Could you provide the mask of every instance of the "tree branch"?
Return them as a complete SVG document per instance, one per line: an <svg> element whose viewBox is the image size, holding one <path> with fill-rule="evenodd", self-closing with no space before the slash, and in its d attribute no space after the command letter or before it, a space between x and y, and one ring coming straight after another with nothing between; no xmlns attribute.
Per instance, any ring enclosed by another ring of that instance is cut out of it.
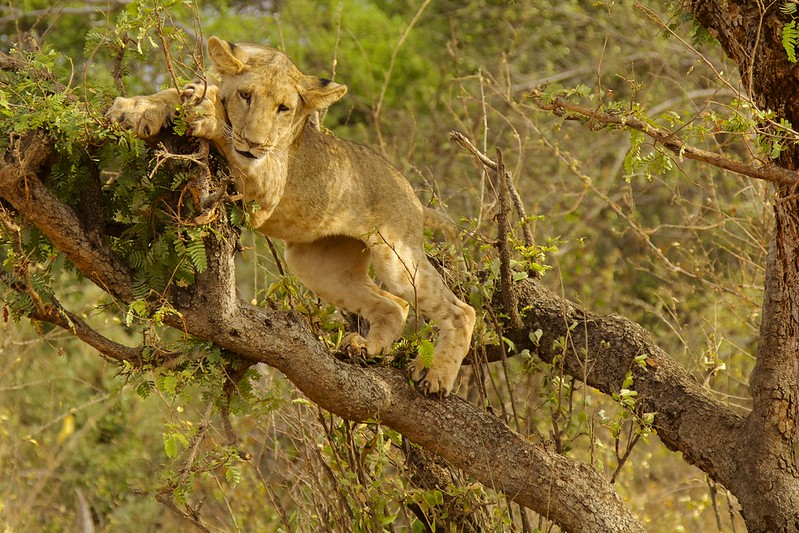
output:
<svg viewBox="0 0 799 533"><path fill-rule="evenodd" d="M456 397L444 400L429 398L414 389L399 370L387 367L363 368L338 361L316 340L303 322L286 315L250 306L242 302L237 313L223 323L191 323L190 328L195 334L212 335L214 342L243 356L275 366L312 400L322 407L344 418L358 421L374 419L400 432L407 438L436 453L493 489L501 491L517 502L549 518L568 531L643 531L640 526L609 485L593 468L551 452L510 429L498 418ZM583 499L586 493L594 496L590 502Z"/></svg>
<svg viewBox="0 0 799 533"><path fill-rule="evenodd" d="M54 155L52 142L41 133L28 133L7 152L5 162L0 171L0 196L4 198L32 224L48 237L56 248L62 251L84 275L105 291L126 302L132 301L133 275L129 267L95 236L89 235L82 229L79 218L73 210L58 199L42 184L37 175Z"/></svg>
<svg viewBox="0 0 799 533"><path fill-rule="evenodd" d="M501 298L504 310L508 317L509 327L518 328L522 326L518 305L518 300L513 282L513 273L511 267L511 253L509 244L510 226L509 216L510 210L508 203L508 190L505 180L505 167L501 151L497 148L497 167L496 171L497 187L500 208L496 216L497 228L497 245L500 261L500 270Z"/></svg>
<svg viewBox="0 0 799 533"><path fill-rule="evenodd" d="M525 244L528 248L534 245L534 241L525 210L521 197L513 184L511 176L508 171L503 169L502 176L500 183L504 183L513 201L517 214L520 219ZM496 172L498 171L498 162L492 160L486 155L479 151L469 139L461 133L454 130L450 132L450 138L462 147L471 153L479 163L487 168Z"/></svg>
<svg viewBox="0 0 799 533"><path fill-rule="evenodd" d="M556 98L550 102L545 102L540 96L533 94L533 101L538 108L571 120L589 121L593 126L604 127L616 126L633 129L642 132L667 149L681 157L704 162L721 169L731 171L741 175L778 184L793 185L799 183L799 173L771 164L753 165L731 159L719 154L688 145L678 136L668 131L648 123L634 116L621 114L613 114L569 102L561 98Z"/></svg>
<svg viewBox="0 0 799 533"><path fill-rule="evenodd" d="M65 310L56 300L44 307L42 312L37 312L31 315L31 319L49 323L65 329L109 359L118 362L128 361L135 366L141 364L143 357L143 350L139 348L131 348L111 340L101 334L89 326L86 322L76 315Z"/></svg>
<svg viewBox="0 0 799 533"><path fill-rule="evenodd" d="M558 358L565 372L608 395L618 393L628 371L633 371L633 389L639 393L635 404L644 412L656 412L654 427L662 441L671 449L681 451L686 459L722 483L730 483L738 469L733 458L739 432L745 420L715 398L673 359L657 346L638 324L617 315L602 316L586 311L546 289L535 280L524 280L518 284L519 305L525 312L525 329L505 330L505 336L514 342L518 351L527 349L549 363ZM634 363L635 357L647 355L645 369ZM540 330L540 337L531 336L535 330Z"/></svg>

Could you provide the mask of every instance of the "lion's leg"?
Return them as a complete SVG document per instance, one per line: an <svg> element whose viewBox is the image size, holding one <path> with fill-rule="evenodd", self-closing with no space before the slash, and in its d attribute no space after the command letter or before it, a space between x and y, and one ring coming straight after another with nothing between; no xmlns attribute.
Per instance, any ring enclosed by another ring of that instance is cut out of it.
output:
<svg viewBox="0 0 799 533"><path fill-rule="evenodd" d="M371 256L362 241L350 238L337 236L328 237L309 243L287 243L285 258L291 269L306 286L329 303L359 314L370 322L370 330L365 340L357 334L349 335L346 342L356 349L365 348L370 356L389 352L394 342L400 337L408 312L408 304L399 298L379 288L369 276L368 271Z"/></svg>
<svg viewBox="0 0 799 533"><path fill-rule="evenodd" d="M447 396L452 390L462 362L468 351L475 322L475 313L472 307L458 299L449 289L433 266L428 262L421 247L410 249L378 242L372 245L372 249L377 276L387 285L389 290L415 305L424 316L434 321L439 329L439 339L435 349L432 362L428 368L419 357L410 363L407 371L413 380L419 382L426 393L438 393Z"/></svg>

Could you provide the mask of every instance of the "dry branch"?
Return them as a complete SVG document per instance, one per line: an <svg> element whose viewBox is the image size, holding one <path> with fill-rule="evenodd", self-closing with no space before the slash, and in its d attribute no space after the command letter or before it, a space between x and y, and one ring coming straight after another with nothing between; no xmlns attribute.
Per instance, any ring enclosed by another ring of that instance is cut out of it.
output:
<svg viewBox="0 0 799 533"><path fill-rule="evenodd" d="M505 178L505 168L501 150L497 148L496 171L497 186L500 208L496 216L497 226L497 244L500 261L500 272L501 298L504 310L509 319L509 326L513 328L520 328L522 324L518 308L518 299L514 285L513 274L511 266L511 256L510 245L508 241L510 230L508 198L508 190Z"/></svg>
<svg viewBox="0 0 799 533"><path fill-rule="evenodd" d="M521 197L513 184L511 174L505 170L502 173L505 185L513 201L518 216L521 222L521 226L526 247L531 247L534 245L534 239L528 221L527 215ZM492 160L478 150L470 140L466 136L454 130L450 132L450 138L472 154L479 163L490 170L498 171L498 163Z"/></svg>
<svg viewBox="0 0 799 533"><path fill-rule="evenodd" d="M628 114L614 114L572 103L562 98L556 98L547 103L538 95L533 95L533 101L538 108L570 120L589 121L594 129L613 126L633 129L644 133L660 145L681 157L707 163L721 169L731 171L744 176L784 185L795 185L799 183L799 174L773 164L750 164L739 161L705 150L687 144L677 135L667 130L660 128Z"/></svg>

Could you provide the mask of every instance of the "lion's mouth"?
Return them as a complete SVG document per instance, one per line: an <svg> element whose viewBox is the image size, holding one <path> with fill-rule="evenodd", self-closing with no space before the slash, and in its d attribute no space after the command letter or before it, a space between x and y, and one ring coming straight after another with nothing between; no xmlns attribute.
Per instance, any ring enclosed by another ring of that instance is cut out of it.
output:
<svg viewBox="0 0 799 533"><path fill-rule="evenodd" d="M258 157L253 154L249 151L244 151L236 149L238 150L235 151L244 157L252 159L258 159Z"/></svg>

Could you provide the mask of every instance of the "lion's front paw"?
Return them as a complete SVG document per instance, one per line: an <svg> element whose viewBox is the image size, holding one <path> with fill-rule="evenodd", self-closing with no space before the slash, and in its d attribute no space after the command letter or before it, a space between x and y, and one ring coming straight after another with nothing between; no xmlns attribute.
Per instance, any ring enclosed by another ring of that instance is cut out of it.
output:
<svg viewBox="0 0 799 533"><path fill-rule="evenodd" d="M207 86L201 83L190 83L184 87L181 96L183 103L187 110L188 133L192 136L211 140L224 138L223 124L217 117L218 91L217 86Z"/></svg>
<svg viewBox="0 0 799 533"><path fill-rule="evenodd" d="M152 96L120 97L116 98L106 115L110 121L134 132L137 137L147 139L154 136L172 121L175 112L174 108L167 105L159 98Z"/></svg>
<svg viewBox="0 0 799 533"><path fill-rule="evenodd" d="M418 384L422 392L427 395L433 394L437 394L442 397L446 397L452 392L458 373L460 365L454 364L437 364L435 359L430 367L426 367L421 357L417 357L406 366L406 375L411 379Z"/></svg>

